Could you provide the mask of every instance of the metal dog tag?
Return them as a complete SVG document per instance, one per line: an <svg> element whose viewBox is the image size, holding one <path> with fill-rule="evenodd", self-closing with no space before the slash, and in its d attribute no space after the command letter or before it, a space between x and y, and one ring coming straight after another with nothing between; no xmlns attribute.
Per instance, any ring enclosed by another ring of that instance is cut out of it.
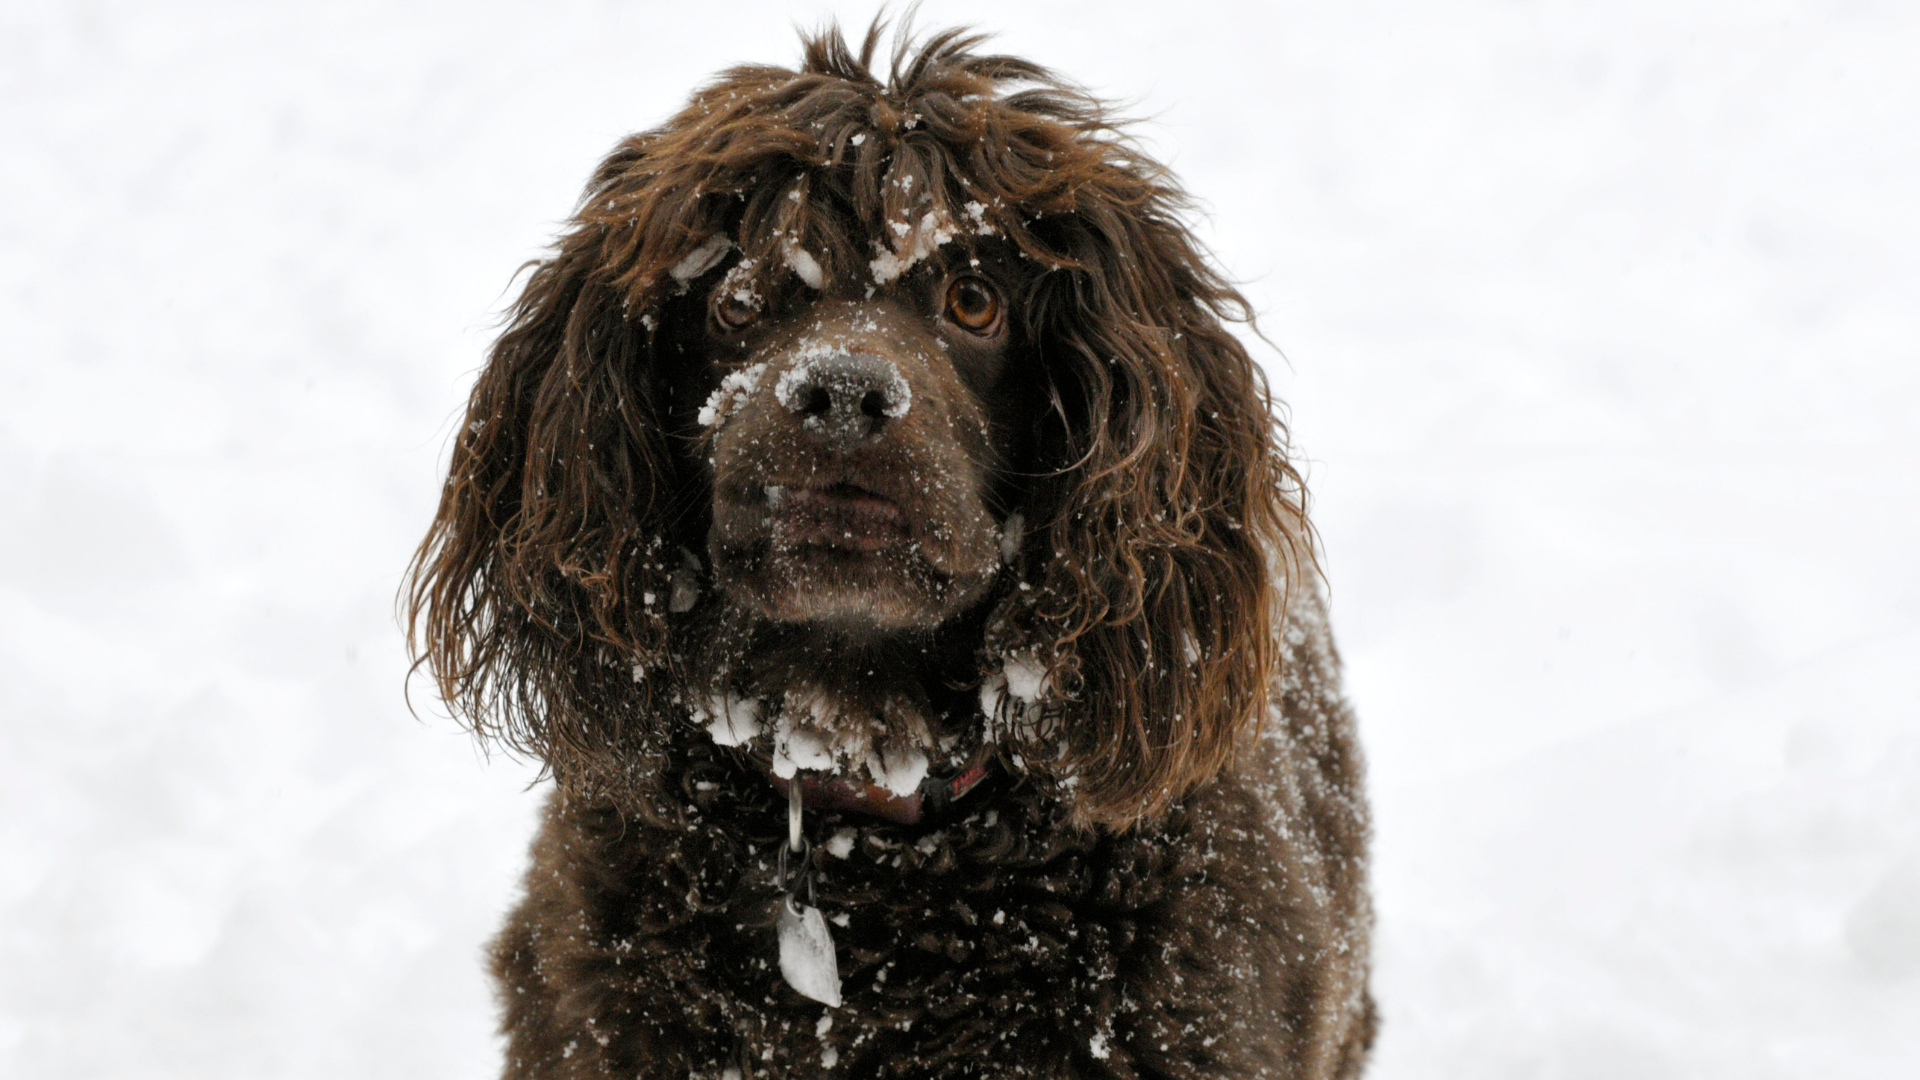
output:
<svg viewBox="0 0 1920 1080"><path fill-rule="evenodd" d="M832 1007L841 1006L841 986L834 944L822 913L815 907L799 903L796 897L788 895L781 902L776 920L777 924L780 970L791 987L804 996Z"/></svg>

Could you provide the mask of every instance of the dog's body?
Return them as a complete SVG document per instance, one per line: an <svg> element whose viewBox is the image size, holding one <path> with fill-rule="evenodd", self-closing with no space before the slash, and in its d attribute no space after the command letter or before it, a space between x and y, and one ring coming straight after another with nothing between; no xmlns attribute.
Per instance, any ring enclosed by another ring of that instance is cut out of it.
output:
<svg viewBox="0 0 1920 1080"><path fill-rule="evenodd" d="M1176 221L1179 192L1104 121L1097 104L1022 61L973 54L973 40L946 34L897 61L887 84L832 33L810 42L804 68L731 71L665 127L629 140L602 167L557 255L537 267L475 391L439 516L415 566L412 608L440 687L480 733L541 757L556 781L522 902L495 946L513 1077L1263 1077L1322 1080L1358 1076L1372 1035L1361 770L1319 594L1299 583L1307 538L1301 493L1258 371L1221 321L1244 308ZM787 947L831 932L838 979L790 958Z"/></svg>

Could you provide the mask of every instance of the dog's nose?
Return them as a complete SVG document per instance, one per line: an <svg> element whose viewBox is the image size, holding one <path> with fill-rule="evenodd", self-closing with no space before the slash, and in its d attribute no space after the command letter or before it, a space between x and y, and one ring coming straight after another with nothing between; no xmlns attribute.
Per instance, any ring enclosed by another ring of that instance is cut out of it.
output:
<svg viewBox="0 0 1920 1080"><path fill-rule="evenodd" d="M805 359L782 376L776 387L776 397L786 408L800 415L803 427L838 447L849 448L879 436L889 422L906 415L911 405L911 390L895 365L882 356L860 353L839 353L817 359Z"/></svg>

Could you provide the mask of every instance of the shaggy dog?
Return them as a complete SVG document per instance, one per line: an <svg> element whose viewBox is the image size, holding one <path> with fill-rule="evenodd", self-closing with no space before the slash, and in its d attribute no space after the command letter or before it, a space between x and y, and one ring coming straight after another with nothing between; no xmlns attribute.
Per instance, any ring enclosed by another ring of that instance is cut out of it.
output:
<svg viewBox="0 0 1920 1080"><path fill-rule="evenodd" d="M978 52L979 38L951 32L897 48L884 80L874 71L877 25L856 54L835 29L807 40L800 71L755 65L727 71L663 126L625 140L600 167L552 256L536 263L472 394L436 519L414 562L408 598L419 661L476 734L543 761L554 784L521 901L491 949L505 1014L508 1078L1356 1077L1372 1037L1361 767L1315 580L1303 493L1261 371L1226 327L1247 311L1183 225L1184 195L1091 98L1029 62Z"/></svg>

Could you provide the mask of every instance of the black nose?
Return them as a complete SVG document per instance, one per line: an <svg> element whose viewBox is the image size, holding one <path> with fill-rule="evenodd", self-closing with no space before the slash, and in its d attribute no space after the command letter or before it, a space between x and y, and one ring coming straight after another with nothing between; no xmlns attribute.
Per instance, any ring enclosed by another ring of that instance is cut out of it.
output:
<svg viewBox="0 0 1920 1080"><path fill-rule="evenodd" d="M849 447L877 437L890 422L906 415L911 404L911 391L895 365L883 357L870 354L836 353L816 359L802 359L782 376L776 386L776 398L791 411L801 415L803 427L834 444Z"/></svg>

